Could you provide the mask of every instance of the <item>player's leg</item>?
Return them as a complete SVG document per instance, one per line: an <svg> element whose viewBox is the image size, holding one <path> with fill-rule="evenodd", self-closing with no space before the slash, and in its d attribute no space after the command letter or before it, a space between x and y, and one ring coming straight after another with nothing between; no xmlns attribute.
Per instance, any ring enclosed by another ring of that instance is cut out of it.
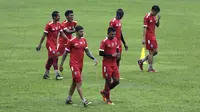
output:
<svg viewBox="0 0 200 112"><path fill-rule="evenodd" d="M73 80L72 79L72 83L69 90L69 94L66 101L66 104L72 104L72 96L75 90L76 86L76 82Z"/></svg>
<svg viewBox="0 0 200 112"><path fill-rule="evenodd" d="M120 78L118 68L114 66L113 69L112 79L113 81L110 86L110 90L111 90L117 86L120 82Z"/></svg>
<svg viewBox="0 0 200 112"><path fill-rule="evenodd" d="M44 73L43 79L50 79L49 75L49 71L53 63L53 59L50 57L49 57L46 63L45 69L46 67L45 75Z"/></svg>
<svg viewBox="0 0 200 112"><path fill-rule="evenodd" d="M153 67L153 60L154 50L149 50L148 61L149 67L148 68L148 72L154 72Z"/></svg>

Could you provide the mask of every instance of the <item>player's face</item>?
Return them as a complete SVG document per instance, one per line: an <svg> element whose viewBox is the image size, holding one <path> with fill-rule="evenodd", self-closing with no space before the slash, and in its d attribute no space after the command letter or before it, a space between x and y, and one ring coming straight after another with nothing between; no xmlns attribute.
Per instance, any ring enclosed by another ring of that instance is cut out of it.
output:
<svg viewBox="0 0 200 112"><path fill-rule="evenodd" d="M58 14L55 18L56 21L59 21L60 19L60 14L58 12Z"/></svg>
<svg viewBox="0 0 200 112"><path fill-rule="evenodd" d="M70 13L67 17L68 21L73 21L73 17L74 17L73 13Z"/></svg>
<svg viewBox="0 0 200 112"><path fill-rule="evenodd" d="M80 30L77 32L77 36L82 37L83 37L84 31L85 30Z"/></svg>
<svg viewBox="0 0 200 112"><path fill-rule="evenodd" d="M114 39L114 38L116 34L116 32L110 32L108 35L109 40L110 39Z"/></svg>
<svg viewBox="0 0 200 112"><path fill-rule="evenodd" d="M160 12L153 10L152 11L152 15L155 16Z"/></svg>

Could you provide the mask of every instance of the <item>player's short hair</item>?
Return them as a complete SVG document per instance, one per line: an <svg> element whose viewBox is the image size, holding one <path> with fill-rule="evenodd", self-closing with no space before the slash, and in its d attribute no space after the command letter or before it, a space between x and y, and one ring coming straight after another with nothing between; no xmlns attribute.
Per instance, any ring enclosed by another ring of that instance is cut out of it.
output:
<svg viewBox="0 0 200 112"><path fill-rule="evenodd" d="M124 13L123 9L119 8L118 10L117 8L116 15L123 15Z"/></svg>
<svg viewBox="0 0 200 112"><path fill-rule="evenodd" d="M154 5L153 7L152 5L152 10L159 12L160 12L160 9L158 5Z"/></svg>
<svg viewBox="0 0 200 112"><path fill-rule="evenodd" d="M54 20L54 17L57 17L59 13L58 11L53 11L52 13L52 17Z"/></svg>
<svg viewBox="0 0 200 112"><path fill-rule="evenodd" d="M79 25L75 27L75 31L77 32L84 29L82 26Z"/></svg>
<svg viewBox="0 0 200 112"><path fill-rule="evenodd" d="M73 13L73 10L68 10L65 12L65 16L67 16L71 13Z"/></svg>
<svg viewBox="0 0 200 112"><path fill-rule="evenodd" d="M108 34L111 32L116 32L115 28L111 27L109 27L107 31L107 35Z"/></svg>

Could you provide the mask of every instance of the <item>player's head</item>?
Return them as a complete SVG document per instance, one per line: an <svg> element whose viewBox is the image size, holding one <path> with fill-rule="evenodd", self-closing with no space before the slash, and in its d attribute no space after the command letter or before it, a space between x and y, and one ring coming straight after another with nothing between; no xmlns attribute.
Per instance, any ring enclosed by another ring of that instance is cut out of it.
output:
<svg viewBox="0 0 200 112"><path fill-rule="evenodd" d="M154 17L155 16L160 12L160 9L158 5L154 5L153 7L152 5L151 13Z"/></svg>
<svg viewBox="0 0 200 112"><path fill-rule="evenodd" d="M73 11L74 10L68 10L65 12L65 16L68 21L73 21L73 16L74 18Z"/></svg>
<svg viewBox="0 0 200 112"><path fill-rule="evenodd" d="M82 26L79 25L75 27L76 35L78 37L83 37L84 29Z"/></svg>
<svg viewBox="0 0 200 112"><path fill-rule="evenodd" d="M54 11L53 10L52 15L53 20L58 21L60 20L60 15L58 11Z"/></svg>
<svg viewBox="0 0 200 112"><path fill-rule="evenodd" d="M124 15L124 13L123 9L119 8L121 9L117 9L116 14L116 18L118 19L122 19Z"/></svg>
<svg viewBox="0 0 200 112"><path fill-rule="evenodd" d="M108 39L112 39L111 40L115 37L116 33L116 31L113 27L109 27L107 32L108 36Z"/></svg>

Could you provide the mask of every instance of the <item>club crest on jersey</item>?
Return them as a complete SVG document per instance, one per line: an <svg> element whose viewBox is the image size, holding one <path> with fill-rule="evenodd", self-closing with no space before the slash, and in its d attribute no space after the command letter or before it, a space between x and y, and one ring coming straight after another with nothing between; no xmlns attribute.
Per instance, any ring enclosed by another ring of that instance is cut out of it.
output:
<svg viewBox="0 0 200 112"><path fill-rule="evenodd" d="M56 27L56 30L58 30L58 27Z"/></svg>
<svg viewBox="0 0 200 112"><path fill-rule="evenodd" d="M112 45L108 44L108 48L109 47Z"/></svg>
<svg viewBox="0 0 200 112"><path fill-rule="evenodd" d="M115 45L117 45L117 42L115 42Z"/></svg>
<svg viewBox="0 0 200 112"><path fill-rule="evenodd" d="M80 44L83 44L81 41Z"/></svg>
<svg viewBox="0 0 200 112"><path fill-rule="evenodd" d="M78 43L75 43L74 46L78 46Z"/></svg>
<svg viewBox="0 0 200 112"><path fill-rule="evenodd" d="M114 46L114 43L112 43L112 46Z"/></svg>
<svg viewBox="0 0 200 112"><path fill-rule="evenodd" d="M150 22L153 22L151 19Z"/></svg>

